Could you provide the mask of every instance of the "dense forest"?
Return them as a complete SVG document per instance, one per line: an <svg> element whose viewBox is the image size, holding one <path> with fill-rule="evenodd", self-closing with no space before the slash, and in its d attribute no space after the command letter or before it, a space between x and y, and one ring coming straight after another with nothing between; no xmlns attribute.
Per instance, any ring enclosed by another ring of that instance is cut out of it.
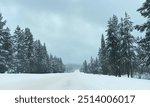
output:
<svg viewBox="0 0 150 107"><path fill-rule="evenodd" d="M141 25L132 25L134 24L131 20L130 16L129 16L126 12L124 17L119 19L115 14L114 16L109 19L107 24L106 35L102 34L101 39L101 45L99 49L98 55L95 59L91 57L91 59L89 63L85 60L80 70L81 72L97 74L112 75L114 75L120 77L123 75L127 75L127 76L132 78L133 77L143 78L150 79L150 0L146 0L143 4L137 11L148 21ZM134 30L140 31L139 35L142 35L140 36L136 35L132 35ZM144 33L145 35L142 34ZM142 76L145 75L144 77Z"/></svg>
<svg viewBox="0 0 150 107"><path fill-rule="evenodd" d="M23 29L19 26L15 29L14 34L10 34L10 30L8 27L4 27L6 26L6 20L3 20L3 17L1 13L0 15L0 73L63 73L65 70L65 65L63 64L62 59L52 55L52 54L49 55L47 51L46 44L41 44L41 41L39 40L35 40L33 39L33 35L30 30L31 29L27 28Z"/></svg>

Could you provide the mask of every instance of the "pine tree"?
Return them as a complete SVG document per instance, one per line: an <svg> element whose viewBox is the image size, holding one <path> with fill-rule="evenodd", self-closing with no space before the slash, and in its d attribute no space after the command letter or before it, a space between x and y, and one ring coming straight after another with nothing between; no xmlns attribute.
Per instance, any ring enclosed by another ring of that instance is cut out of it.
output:
<svg viewBox="0 0 150 107"><path fill-rule="evenodd" d="M140 80L141 78L142 73L143 74L145 70L144 69L146 68L145 64L146 66L146 62L143 56L145 55L145 52L139 44L136 48L137 55L136 56L136 64L135 62L136 66L137 72L139 75ZM139 39L138 38L137 42L141 41Z"/></svg>
<svg viewBox="0 0 150 107"><path fill-rule="evenodd" d="M14 62L12 62L13 58L13 54L12 41L10 31L8 27L5 29L4 36L3 45L3 49L6 50L7 54L5 54L6 64L8 66L8 70L7 73L12 71L12 65L13 67L12 63Z"/></svg>
<svg viewBox="0 0 150 107"><path fill-rule="evenodd" d="M43 58L42 54L43 56L42 51L42 46L40 40L36 40L34 43L33 56L34 56L33 59L33 72L31 73L43 73L43 69L42 65L43 61L42 62Z"/></svg>
<svg viewBox="0 0 150 107"><path fill-rule="evenodd" d="M94 61L93 57L91 57L90 62L88 66L88 73L93 73L94 69L95 69L94 66Z"/></svg>
<svg viewBox="0 0 150 107"><path fill-rule="evenodd" d="M102 74L105 74L105 76L108 72L107 67L108 67L107 60L106 48L105 43L104 36L102 33L101 40L101 48L100 48L98 53L99 59L99 68L100 66L102 70Z"/></svg>
<svg viewBox="0 0 150 107"><path fill-rule="evenodd" d="M9 70L10 70L11 64L11 54L12 56L11 50L12 52L11 47L11 42L9 28L4 29L6 28L3 27L6 25L6 20L3 21L3 18L1 13L0 16L0 73L3 73Z"/></svg>
<svg viewBox="0 0 150 107"><path fill-rule="evenodd" d="M95 74L99 74L100 72L99 66L99 62L97 58L94 60L94 68L92 73Z"/></svg>
<svg viewBox="0 0 150 107"><path fill-rule="evenodd" d="M54 72L53 63L53 56L54 55L50 54L49 59L49 69L50 71L48 72L53 73Z"/></svg>
<svg viewBox="0 0 150 107"><path fill-rule="evenodd" d="M88 73L88 68L87 61L85 60L82 65L80 71L86 73Z"/></svg>
<svg viewBox="0 0 150 107"><path fill-rule="evenodd" d="M55 55L52 61L53 73L58 73L58 69L57 58Z"/></svg>
<svg viewBox="0 0 150 107"><path fill-rule="evenodd" d="M139 42L139 44L145 52L145 56L144 54L143 57L146 63L146 66L149 66L150 64L150 26L149 28L150 24L150 0L146 0L143 4L142 7L137 10L139 13L140 11L140 13L143 17L147 19L147 23L146 21L143 25L138 25L135 27L138 31L143 32L145 32L145 38L141 39Z"/></svg>
<svg viewBox="0 0 150 107"><path fill-rule="evenodd" d="M32 72L32 68L33 58L33 37L32 33L31 33L29 28L25 28L24 37L25 35L24 40L24 46L25 50L24 48L25 52L25 55L24 53L25 57L25 61L26 65L25 73L29 73Z"/></svg>
<svg viewBox="0 0 150 107"><path fill-rule="evenodd" d="M121 66L120 67L122 72L123 70L123 74L127 74L129 78L129 76L130 74L132 78L133 76L133 69L131 68L133 68L132 64L133 66L133 61L135 56L133 46L134 38L131 33L133 30L132 21L131 23L130 18L128 14L126 13L125 12L125 16L124 20L122 17L121 19L121 23L119 25L119 30L121 42L120 51L120 62Z"/></svg>
<svg viewBox="0 0 150 107"><path fill-rule="evenodd" d="M58 68L60 73L64 73L65 71L65 65L63 63L61 58L58 58Z"/></svg>
<svg viewBox="0 0 150 107"><path fill-rule="evenodd" d="M42 46L42 51L41 49L42 57L42 61L41 59L42 63L42 68L44 73L48 73L49 65L48 66L49 61L48 63L49 59L49 55L48 55L45 43L44 42L44 46Z"/></svg>
<svg viewBox="0 0 150 107"><path fill-rule="evenodd" d="M16 65L15 73L25 73L26 69L26 65L25 61L26 59L25 55L26 51L25 48L25 44L24 39L25 41L25 35L23 29L21 29L18 25L14 33L15 43L14 42L15 47L14 45L15 50L14 54L15 52L15 61L14 62Z"/></svg>
<svg viewBox="0 0 150 107"><path fill-rule="evenodd" d="M110 68L110 69L109 73L114 75L117 76L121 76L121 74L119 68L119 58L120 58L119 54L119 50L120 46L119 47L120 43L118 33L118 19L114 14L112 18L110 18L110 20L108 22L108 29L106 30L107 34L106 37L107 35L107 40L106 38L107 42L106 43L107 47L106 45L108 56L108 61Z"/></svg>

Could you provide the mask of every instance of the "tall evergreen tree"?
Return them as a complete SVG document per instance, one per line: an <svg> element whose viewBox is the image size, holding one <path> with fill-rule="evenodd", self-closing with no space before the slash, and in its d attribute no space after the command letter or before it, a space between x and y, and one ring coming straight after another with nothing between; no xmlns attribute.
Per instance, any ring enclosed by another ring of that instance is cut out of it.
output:
<svg viewBox="0 0 150 107"><path fill-rule="evenodd" d="M49 56L49 67L50 73L53 73L54 72L53 63L53 55L51 53Z"/></svg>
<svg viewBox="0 0 150 107"><path fill-rule="evenodd" d="M104 36L102 33L101 40L101 48L100 48L98 53L99 59L99 66L101 67L102 71L103 74L107 74L108 73L107 66L108 68L107 61L107 57L106 48Z"/></svg>
<svg viewBox="0 0 150 107"><path fill-rule="evenodd" d="M24 42L25 54L24 53L25 57L26 68L25 73L29 73L32 72L33 68L32 70L33 56L33 37L32 33L31 33L29 28L25 28L24 34L25 38L24 36Z"/></svg>
<svg viewBox="0 0 150 107"><path fill-rule="evenodd" d="M110 20L108 22L108 29L106 30L107 34L107 36L106 34L107 38L106 41L107 39L106 45L107 45L106 49L107 47L108 57L108 61L111 69L109 70L112 70L108 73L115 75L116 76L121 76L120 70L119 67L119 57L120 59L119 53L120 43L118 33L118 20L117 16L113 15L112 19L111 17Z"/></svg>
<svg viewBox="0 0 150 107"><path fill-rule="evenodd" d="M42 57L41 63L42 65L42 69L44 73L48 72L48 68L49 64L48 66L49 61L48 63L49 59L49 55L48 55L45 43L44 44L41 49L41 51L42 55L41 53Z"/></svg>
<svg viewBox="0 0 150 107"><path fill-rule="evenodd" d="M26 69L26 65L25 61L26 59L25 55L26 51L25 48L25 44L24 39L25 41L25 35L23 29L21 29L18 25L14 33L15 43L14 42L15 47L14 45L15 51L15 60L16 68L15 72L18 73L25 73Z"/></svg>
<svg viewBox="0 0 150 107"><path fill-rule="evenodd" d="M94 69L95 69L94 66L94 61L93 57L91 57L90 62L88 65L88 73L93 73Z"/></svg>
<svg viewBox="0 0 150 107"><path fill-rule="evenodd" d="M13 54L12 41L10 31L8 27L5 29L4 36L3 47L4 51L5 49L7 53L5 56L6 62L6 66L7 64L8 68L7 72L11 72L12 70L12 68L13 64L12 66L13 60Z"/></svg>
<svg viewBox="0 0 150 107"><path fill-rule="evenodd" d="M145 52L140 45L137 45L136 50L137 53L136 58L136 64L135 62L136 66L137 72L139 75L140 80L141 79L141 75L144 73L146 66L145 67L146 63L146 62L143 56L145 55ZM139 39L141 38L139 38L136 39L137 43L143 38Z"/></svg>
<svg viewBox="0 0 150 107"><path fill-rule="evenodd" d="M145 55L144 53L143 57L146 63L146 66L149 66L150 64L150 26L149 28L150 24L150 0L146 0L143 4L142 7L137 10L139 13L140 11L140 13L143 17L147 19L147 23L146 21L145 23L141 25L137 25L135 28L139 31L141 32L145 32L145 38L141 39L139 42L139 44L145 52Z"/></svg>
<svg viewBox="0 0 150 107"><path fill-rule="evenodd" d="M88 73L88 68L87 61L85 60L82 65L80 71L86 73Z"/></svg>
<svg viewBox="0 0 150 107"><path fill-rule="evenodd" d="M99 74L100 73L100 69L98 68L100 68L98 59L96 58L94 61L94 66L93 64L94 68L92 73L95 74Z"/></svg>
<svg viewBox="0 0 150 107"><path fill-rule="evenodd" d="M123 73L127 74L129 78L129 76L130 74L132 78L133 76L133 69L131 68L133 68L132 64L133 66L133 61L135 56L134 52L133 41L134 43L134 38L131 33L133 30L132 21L131 23L130 18L128 14L126 12L125 14L125 18L123 19L122 17L121 22L119 25L119 30L121 42L120 51L120 62L121 66L120 67L122 72L123 70Z"/></svg>
<svg viewBox="0 0 150 107"><path fill-rule="evenodd" d="M11 64L11 58L12 52L10 51L12 51L11 47L12 43L11 45L10 33L9 28L4 28L4 27L6 24L6 20L3 21L3 18L1 13L0 15L0 73L3 73L9 70L10 70Z"/></svg>
<svg viewBox="0 0 150 107"><path fill-rule="evenodd" d="M43 65L42 67L43 62L42 59L43 61L42 47L40 40L36 40L34 43L34 46L33 57L34 55L33 60L33 72L31 73L43 73Z"/></svg>
<svg viewBox="0 0 150 107"><path fill-rule="evenodd" d="M58 72L60 73L64 73L65 69L65 67L63 63L61 58L58 58L58 70L59 68Z"/></svg>

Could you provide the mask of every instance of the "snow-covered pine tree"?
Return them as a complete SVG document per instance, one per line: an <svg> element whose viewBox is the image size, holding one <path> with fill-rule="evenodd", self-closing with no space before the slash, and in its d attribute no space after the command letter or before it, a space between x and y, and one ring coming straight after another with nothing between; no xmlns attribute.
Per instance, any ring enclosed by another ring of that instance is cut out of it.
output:
<svg viewBox="0 0 150 107"><path fill-rule="evenodd" d="M42 62L43 59L43 57L42 54L43 56L42 51L42 46L40 40L35 40L37 41L34 41L33 47L34 45L33 52L33 69L32 73L43 73L43 69L42 66L43 60Z"/></svg>
<svg viewBox="0 0 150 107"><path fill-rule="evenodd" d="M13 58L12 53L13 55L12 41L10 31L8 27L4 30L6 31L2 33L4 33L3 48L3 49L7 51L7 54L5 54L6 62L6 64L8 67L7 73L12 71L12 69L13 63L12 65L13 61Z"/></svg>
<svg viewBox="0 0 150 107"><path fill-rule="evenodd" d="M136 68L137 72L139 75L138 74L139 78L140 79L141 79L141 75L145 72L146 65L145 67L146 63L146 62L144 58L145 54L145 52L139 44L138 44L136 48L136 53L137 51L136 58L135 63L136 61L135 65L136 63ZM137 44L142 38L139 38L139 36L136 40Z"/></svg>
<svg viewBox="0 0 150 107"><path fill-rule="evenodd" d="M29 28L25 28L24 35L25 36L24 39L24 46L25 50L24 48L25 52L24 54L25 56L25 60L26 66L25 73L29 73L32 72L33 68L32 70L33 56L33 37L32 33L31 33Z"/></svg>
<svg viewBox="0 0 150 107"><path fill-rule="evenodd" d="M53 63L52 61L53 65L52 64L54 72L55 73L63 73L65 71L65 67L63 63L62 62L61 58L57 58L56 55L53 59Z"/></svg>
<svg viewBox="0 0 150 107"><path fill-rule="evenodd" d="M145 55L144 53L143 57L146 62L146 66L149 66L150 64L150 26L149 28L150 24L150 0L146 0L143 4L142 7L137 10L139 13L140 11L140 13L143 17L147 19L147 22L143 23L145 24L140 25L136 25L135 27L138 31L143 32L145 32L145 37L139 41L139 44L145 52Z"/></svg>
<svg viewBox="0 0 150 107"><path fill-rule="evenodd" d="M107 56L106 49L104 36L102 33L101 40L101 48L100 46L98 54L99 60L99 67L101 67L102 71L102 74L106 75L108 73L108 69L106 68L108 68L107 59L108 61ZM99 69L100 69L101 68L99 68Z"/></svg>
<svg viewBox="0 0 150 107"><path fill-rule="evenodd" d="M49 61L48 63L49 59L49 56L47 52L46 44L44 42L44 46L43 44L41 52L42 54L42 61L41 59L43 73L48 73L49 67Z"/></svg>
<svg viewBox="0 0 150 107"><path fill-rule="evenodd" d="M15 51L14 50L15 56L15 60L14 58L15 61L14 62L16 66L15 74L16 73L25 73L26 69L26 61L25 63L26 58L26 54L24 53L26 53L25 46L25 34L23 30L24 29L21 29L18 25L14 33L14 36L13 36L15 40L14 42L16 43L14 43L15 47L14 45Z"/></svg>
<svg viewBox="0 0 150 107"><path fill-rule="evenodd" d="M65 69L65 65L63 63L61 58L58 58L58 65L59 73L64 73Z"/></svg>
<svg viewBox="0 0 150 107"><path fill-rule="evenodd" d="M49 56L49 72L52 73L54 72L53 63L53 55L51 53Z"/></svg>
<svg viewBox="0 0 150 107"><path fill-rule="evenodd" d="M99 74L100 72L99 62L97 56L95 60L94 61L94 65L93 63L94 68L92 73L95 74Z"/></svg>
<svg viewBox="0 0 150 107"><path fill-rule="evenodd" d="M134 35L133 37L131 33L133 30L132 21L131 23L130 18L128 14L126 12L125 14L125 18L121 18L121 24L120 22L119 26L120 42L121 40L120 45L121 45L120 48L120 69L122 72L122 74L127 74L129 78L129 74L132 78L133 76L133 65L132 67L134 60L135 56L133 42L134 44Z"/></svg>
<svg viewBox="0 0 150 107"><path fill-rule="evenodd" d="M36 73L37 72L38 74L38 68L37 68L39 64L38 63L38 52L37 54L38 50L38 47L39 49L38 44L38 40L37 40L33 42L33 58L32 69L33 69L31 73Z"/></svg>
<svg viewBox="0 0 150 107"><path fill-rule="evenodd" d="M57 61L58 61L56 56L54 56L52 60L52 63L53 73L58 73L58 65Z"/></svg>
<svg viewBox="0 0 150 107"><path fill-rule="evenodd" d="M57 58L58 62L57 60L58 64L58 72L61 73L62 73L62 68L61 64L62 66L61 59L62 58Z"/></svg>
<svg viewBox="0 0 150 107"><path fill-rule="evenodd" d="M93 57L91 57L90 62L88 65L88 73L93 73L94 69L95 69L94 66L94 61Z"/></svg>
<svg viewBox="0 0 150 107"><path fill-rule="evenodd" d="M6 25L6 20L3 21L3 18L1 12L0 14L0 73L2 73L7 72L11 70L11 65L12 61L11 63L12 57L11 58L12 54L12 46L11 42L10 31L8 27L6 28L3 27Z"/></svg>
<svg viewBox="0 0 150 107"><path fill-rule="evenodd" d="M88 73L88 65L86 60L85 60L82 65L80 71L81 72Z"/></svg>
<svg viewBox="0 0 150 107"><path fill-rule="evenodd" d="M120 64L119 63L120 53L119 55L120 43L118 33L118 27L119 29L118 24L118 20L117 16L113 15L112 19L111 17L110 20L108 22L108 27L107 25L108 29L106 30L107 34L106 45L108 57L108 62L111 69L109 70L109 74L111 74L117 76L121 76L121 75L119 67Z"/></svg>

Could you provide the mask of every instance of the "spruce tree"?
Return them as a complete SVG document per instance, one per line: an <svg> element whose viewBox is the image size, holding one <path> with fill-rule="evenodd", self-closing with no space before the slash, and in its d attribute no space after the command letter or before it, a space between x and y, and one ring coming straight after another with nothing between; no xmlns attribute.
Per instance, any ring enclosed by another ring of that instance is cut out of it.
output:
<svg viewBox="0 0 150 107"><path fill-rule="evenodd" d="M42 65L43 73L48 73L48 69L49 67L48 62L49 64L48 60L49 62L49 56L47 52L47 49L45 44L45 42L43 47L42 45L42 50L41 51L42 55L42 59L41 62L42 60Z"/></svg>
<svg viewBox="0 0 150 107"><path fill-rule="evenodd" d="M136 66L137 72L139 75L138 74L139 78L140 79L141 79L141 75L145 72L145 68L148 68L144 65L146 65L146 62L143 56L145 56L145 52L139 44L136 48L137 55L136 56L136 64L135 62ZM137 44L140 40L139 38L137 41Z"/></svg>
<svg viewBox="0 0 150 107"><path fill-rule="evenodd" d="M93 73L94 69L95 69L94 66L94 61L93 57L91 57L90 62L88 66L88 70L89 68L88 73Z"/></svg>
<svg viewBox="0 0 150 107"><path fill-rule="evenodd" d="M140 13L143 17L147 19L147 22L143 23L145 24L140 25L136 25L135 27L138 31L143 32L145 32L145 37L139 41L139 44L145 52L145 55L144 53L143 57L146 63L146 66L149 66L150 64L150 26L149 28L150 24L150 0L146 0L143 4L142 7L137 10L139 13L140 11Z"/></svg>
<svg viewBox="0 0 150 107"><path fill-rule="evenodd" d="M2 73L7 72L11 70L10 67L11 69L12 57L12 47L11 40L10 31L8 27L6 28L3 27L6 25L6 20L3 21L3 18L1 13L0 15L0 73Z"/></svg>
<svg viewBox="0 0 150 107"><path fill-rule="evenodd" d="M87 61L85 60L82 65L80 71L86 73L88 73L88 68Z"/></svg>
<svg viewBox="0 0 150 107"><path fill-rule="evenodd" d="M97 58L94 60L94 68L92 73L95 74L99 74L100 72L99 66L99 62Z"/></svg>
<svg viewBox="0 0 150 107"><path fill-rule="evenodd" d="M99 68L100 66L102 70L102 74L106 74L105 75L108 73L107 66L108 68L107 59L106 46L104 36L102 33L101 40L101 46L98 53L99 59Z"/></svg>
<svg viewBox="0 0 150 107"><path fill-rule="evenodd" d="M58 58L58 68L60 73L64 73L65 69L65 67L63 63L61 58Z"/></svg>
<svg viewBox="0 0 150 107"><path fill-rule="evenodd" d="M25 45L26 47L25 42L25 35L23 29L21 29L18 25L14 33L14 38L16 39L15 43L16 41L14 48L15 46L15 55L16 59L15 57L16 68L15 73L25 73L26 69L26 60L25 62L26 58L26 54L25 56L26 51L25 48L26 50Z"/></svg>
<svg viewBox="0 0 150 107"><path fill-rule="evenodd" d="M49 69L50 71L48 72L53 73L54 72L53 63L53 55L51 53L49 56Z"/></svg>
<svg viewBox="0 0 150 107"><path fill-rule="evenodd" d="M121 18L121 24L120 22L119 26L120 42L121 40L120 46L121 44L120 49L120 64L121 64L120 68L123 73L123 74L127 74L129 78L129 76L130 74L132 78L133 76L133 68L132 70L133 66L134 58L135 57L133 44L134 42L134 38L131 33L133 30L132 21L131 23L130 18L128 14L126 12L125 14L125 18Z"/></svg>
<svg viewBox="0 0 150 107"><path fill-rule="evenodd" d="M106 41L107 39L106 46L107 44L106 48L107 48L108 59L109 67L110 65L109 74L111 74L117 76L121 76L120 70L119 67L119 57L120 59L119 53L120 43L118 33L118 20L117 16L113 15L112 19L111 17L110 20L108 22L108 29L106 30L107 34L107 36L106 34L107 38Z"/></svg>
<svg viewBox="0 0 150 107"><path fill-rule="evenodd" d="M36 40L34 43L34 47L33 56L34 56L33 59L33 72L31 73L43 73L43 65L42 67L43 63L43 60L42 47L40 40Z"/></svg>
<svg viewBox="0 0 150 107"><path fill-rule="evenodd" d="M24 48L25 52L24 56L25 54L25 58L26 68L25 73L29 73L32 72L33 68L32 70L33 56L33 37L32 33L31 33L29 28L25 28L24 35L25 36L24 39L24 47L25 49Z"/></svg>

